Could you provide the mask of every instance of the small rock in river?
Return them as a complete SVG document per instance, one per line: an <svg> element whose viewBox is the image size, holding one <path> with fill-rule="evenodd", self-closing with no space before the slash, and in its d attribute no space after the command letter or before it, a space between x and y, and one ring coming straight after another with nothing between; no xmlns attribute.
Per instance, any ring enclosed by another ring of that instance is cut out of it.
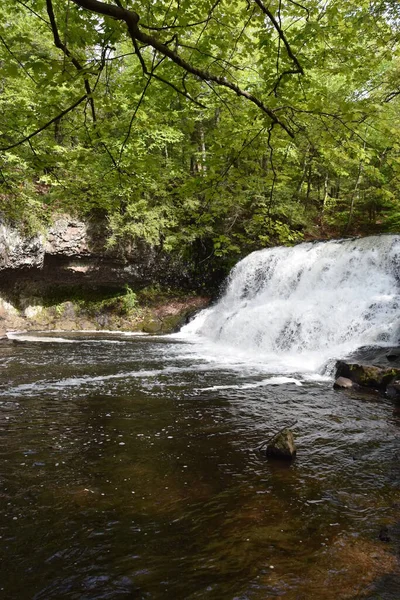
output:
<svg viewBox="0 0 400 600"><path fill-rule="evenodd" d="M294 441L293 434L291 430L286 428L273 437L268 444L266 450L266 456L275 458L279 458L288 460L292 460L296 455L296 447Z"/></svg>

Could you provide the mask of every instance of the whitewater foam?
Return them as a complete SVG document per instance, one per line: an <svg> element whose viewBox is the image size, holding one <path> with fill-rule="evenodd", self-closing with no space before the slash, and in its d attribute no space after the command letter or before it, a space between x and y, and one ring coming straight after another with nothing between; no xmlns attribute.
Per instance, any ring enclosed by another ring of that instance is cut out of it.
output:
<svg viewBox="0 0 400 600"><path fill-rule="evenodd" d="M367 238L303 244L290 248L280 247L254 252L238 263L231 273L225 294L215 306L206 310L181 330L180 335L189 340L200 340L217 354L233 353L249 360L264 361L270 365L273 372L317 372L332 359L342 357L364 345L395 345L399 342L400 324L399 318L400 296L399 282L400 274L400 235L388 236L372 236Z"/></svg>

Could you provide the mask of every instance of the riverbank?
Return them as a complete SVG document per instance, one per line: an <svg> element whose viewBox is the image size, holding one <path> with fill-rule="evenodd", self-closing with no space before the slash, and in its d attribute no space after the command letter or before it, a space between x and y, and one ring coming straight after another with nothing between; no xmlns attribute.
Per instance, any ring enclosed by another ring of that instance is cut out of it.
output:
<svg viewBox="0 0 400 600"><path fill-rule="evenodd" d="M171 333L178 329L199 310L207 306L211 298L191 293L185 294L176 290L162 290L158 288L145 288L136 292L127 286L123 291L107 290L87 290L75 289L63 290L63 296L57 297L57 290L49 291L43 296L23 294L0 298L0 339L6 339L6 332L23 330L30 331L53 331L60 330L64 331L105 330L134 331L149 333Z"/></svg>

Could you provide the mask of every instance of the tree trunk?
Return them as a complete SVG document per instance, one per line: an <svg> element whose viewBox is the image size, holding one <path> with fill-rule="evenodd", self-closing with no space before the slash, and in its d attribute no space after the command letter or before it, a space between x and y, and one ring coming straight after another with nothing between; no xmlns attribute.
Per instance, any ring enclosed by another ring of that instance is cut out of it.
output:
<svg viewBox="0 0 400 600"><path fill-rule="evenodd" d="M320 224L322 227L325 214L326 205L328 198L328 193L329 181L328 174L326 174L324 181L324 191L321 209L320 218Z"/></svg>
<svg viewBox="0 0 400 600"><path fill-rule="evenodd" d="M352 221L354 210L355 202L359 197L359 187L361 182L363 170L363 160L361 157L359 164L358 172L356 181L351 198L349 213L348 219L345 231L347 233L350 227ZM365 149L365 142L364 144L364 151Z"/></svg>

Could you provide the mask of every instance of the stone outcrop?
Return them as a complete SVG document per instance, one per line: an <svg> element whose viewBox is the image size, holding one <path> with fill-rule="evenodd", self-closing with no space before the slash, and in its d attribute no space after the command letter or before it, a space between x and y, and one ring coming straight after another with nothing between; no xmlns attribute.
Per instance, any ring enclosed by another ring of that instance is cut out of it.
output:
<svg viewBox="0 0 400 600"><path fill-rule="evenodd" d="M0 219L0 331L8 331L25 329L48 330L114 329L144 331L151 333L166 333L178 329L192 313L209 302L208 298L196 295L193 290L201 288L193 270L193 265L187 264L179 258L142 242L132 243L110 249L106 243L108 230L106 222L99 220L83 221L61 214L45 232L32 236L24 235L16 228ZM174 290L189 290L183 295L174 295Z"/></svg>
<svg viewBox="0 0 400 600"><path fill-rule="evenodd" d="M43 245L45 254L53 256L62 255L68 257L79 257L88 256L94 252L95 253L93 236L87 223L74 219L69 218L66 216L62 216L52 225L43 237Z"/></svg>
<svg viewBox="0 0 400 600"><path fill-rule="evenodd" d="M368 346L365 346L358 349L348 357L345 362L363 364L361 365L377 366L383 368L395 367L400 369L400 347L396 346L392 347Z"/></svg>
<svg viewBox="0 0 400 600"><path fill-rule="evenodd" d="M65 215L60 215L46 231L36 235L25 235L12 225L0 220L0 271L30 268L31 269L40 269L44 267L46 257L57 256L80 258L96 255L113 254L105 249L105 234L101 226L85 222Z"/></svg>
<svg viewBox="0 0 400 600"><path fill-rule="evenodd" d="M17 284L21 289L28 282L28 287L63 286L121 287L125 285L144 287L156 283L172 287L194 287L195 281L191 268L178 258L164 252L159 248L151 247L144 242L111 248L106 247L107 225L104 221L90 221L86 222L61 214L58 219L43 233L33 236L24 236L18 229L0 220L0 292L5 289L15 289Z"/></svg>

